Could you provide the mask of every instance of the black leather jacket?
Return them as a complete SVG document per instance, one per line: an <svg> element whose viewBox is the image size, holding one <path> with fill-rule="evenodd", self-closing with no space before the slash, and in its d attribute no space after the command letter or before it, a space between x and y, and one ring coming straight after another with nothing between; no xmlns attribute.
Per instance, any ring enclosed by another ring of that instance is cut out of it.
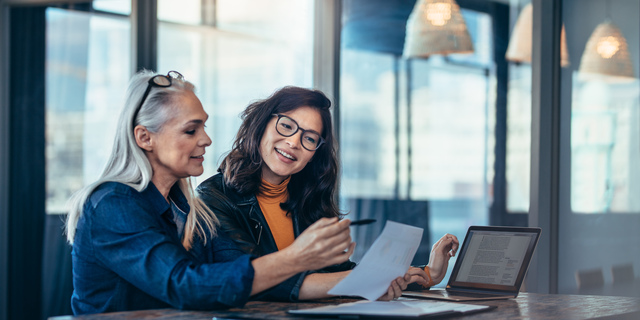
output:
<svg viewBox="0 0 640 320"><path fill-rule="evenodd" d="M254 194L240 194L233 188L225 184L222 174L218 173L200 184L197 188L198 195L215 214L220 221L220 227L244 252L260 256L278 251L276 243ZM342 264L330 266L315 272L333 272L349 270L355 267L355 263L348 261ZM293 218L294 235L296 238L309 226L300 222L294 215Z"/></svg>

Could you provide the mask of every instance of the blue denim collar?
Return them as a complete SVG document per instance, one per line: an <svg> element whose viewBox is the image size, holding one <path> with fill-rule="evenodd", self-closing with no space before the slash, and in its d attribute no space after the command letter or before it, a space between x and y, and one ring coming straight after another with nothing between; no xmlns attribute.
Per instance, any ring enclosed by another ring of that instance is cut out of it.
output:
<svg viewBox="0 0 640 320"><path fill-rule="evenodd" d="M186 198L183 193L180 189L179 187L179 183L175 183L170 190L169 195L169 196L176 205L180 210L188 214L190 210L190 206Z"/></svg>
<svg viewBox="0 0 640 320"><path fill-rule="evenodd" d="M140 193L144 197L150 199L149 203L151 204L153 210L161 214L167 212L170 208L170 204L164 198L160 192L153 183L154 182L149 182L148 186ZM179 209L186 213L190 212L190 207L186 198L180 189L178 183L177 183L172 186L169 193L169 196L173 201Z"/></svg>

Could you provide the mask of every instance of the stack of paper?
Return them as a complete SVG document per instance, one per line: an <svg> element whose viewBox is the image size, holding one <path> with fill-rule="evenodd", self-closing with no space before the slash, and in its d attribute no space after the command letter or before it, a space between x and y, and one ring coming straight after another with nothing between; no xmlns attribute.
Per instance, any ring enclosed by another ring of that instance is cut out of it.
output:
<svg viewBox="0 0 640 320"><path fill-rule="evenodd" d="M388 317L397 318L405 318L431 316L439 316L472 313L492 309L495 307L478 305L464 304L451 302L424 300L406 300L387 301L361 301L357 302L326 306L301 310L289 310L289 313L301 315L322 315L331 316L348 315Z"/></svg>

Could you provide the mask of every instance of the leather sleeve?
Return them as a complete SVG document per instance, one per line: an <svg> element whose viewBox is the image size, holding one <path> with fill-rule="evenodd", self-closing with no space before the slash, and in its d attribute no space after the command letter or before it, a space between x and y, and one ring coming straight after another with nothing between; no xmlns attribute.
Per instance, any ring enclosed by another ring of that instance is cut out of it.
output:
<svg viewBox="0 0 640 320"><path fill-rule="evenodd" d="M220 228L225 234L225 235L233 240L238 248L247 253L251 253L255 256L261 256L270 252L262 252L262 246L257 245L257 239L261 238L260 232L268 232L268 230L261 230L262 226L256 221L249 221L253 219L247 217L220 189L222 189L220 185L215 185L221 180L213 179L209 179L198 186L197 191L198 195L203 201L216 215L220 222ZM252 300L275 301L298 301L299 291L307 272L302 272L267 290L256 295L251 298ZM245 227L249 225L249 232ZM256 225L260 230L254 228Z"/></svg>

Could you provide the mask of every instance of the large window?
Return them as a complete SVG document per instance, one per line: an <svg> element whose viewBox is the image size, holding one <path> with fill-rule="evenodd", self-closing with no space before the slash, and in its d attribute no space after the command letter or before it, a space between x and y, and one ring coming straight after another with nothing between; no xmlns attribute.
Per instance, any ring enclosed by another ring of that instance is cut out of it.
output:
<svg viewBox="0 0 640 320"><path fill-rule="evenodd" d="M214 143L207 150L204 178L215 173L222 156L230 149L240 122L239 113L253 100L264 98L284 85L312 86L313 2L289 0L268 1L216 1L216 8L202 7L201 1L158 1L158 73L176 69L197 86L197 93L210 116L207 129ZM66 202L73 192L97 179L110 153L117 117L122 106L127 83L131 74L131 26L127 16L130 12L130 1L96 1L93 8L99 12L109 12L114 14L102 14L52 8L47 10L47 213L64 213ZM216 13L212 24L208 24L204 17L208 10Z"/></svg>
<svg viewBox="0 0 640 320"><path fill-rule="evenodd" d="M345 1L342 36L340 87L340 149L342 167L341 190L341 206L355 218L370 217L410 223L423 228L429 236L422 239L425 250L419 249L418 255L426 255L413 260L425 263L431 245L445 233L452 233L463 239L468 226L488 224L493 179L496 79L493 58L492 19L490 15L479 11L461 9L475 49L472 54L433 55L426 58L408 58L402 55L407 18L414 5L399 1L352 1ZM361 248L356 248L355 260L359 259L378 230L378 226L353 230Z"/></svg>
<svg viewBox="0 0 640 320"><path fill-rule="evenodd" d="M46 213L65 213L65 205L72 193L97 179L110 153L116 121L122 105L127 82L131 74L130 53L130 24L129 19L84 12L50 8L46 12L47 26L46 61Z"/></svg>
<svg viewBox="0 0 640 320"><path fill-rule="evenodd" d="M640 4L637 0L563 0L563 21L566 27L566 39L572 65L562 69L561 86L562 97L561 106L561 132L560 195L567 195L560 198L559 237L559 293L575 293L639 296L637 273L640 268L639 234L640 222L640 84L637 77L640 73L640 19L638 15ZM574 280L585 271L600 277L602 283L591 288L582 287Z"/></svg>

